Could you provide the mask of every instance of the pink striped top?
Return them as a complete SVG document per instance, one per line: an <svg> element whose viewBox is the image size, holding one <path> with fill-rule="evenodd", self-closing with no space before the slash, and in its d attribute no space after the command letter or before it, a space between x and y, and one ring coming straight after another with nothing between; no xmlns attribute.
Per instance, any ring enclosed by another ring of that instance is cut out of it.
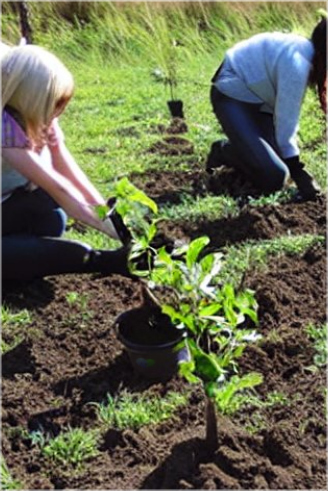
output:
<svg viewBox="0 0 328 491"><path fill-rule="evenodd" d="M30 146L29 141L24 131L10 114L5 110L3 110L2 115L2 148L26 148Z"/></svg>

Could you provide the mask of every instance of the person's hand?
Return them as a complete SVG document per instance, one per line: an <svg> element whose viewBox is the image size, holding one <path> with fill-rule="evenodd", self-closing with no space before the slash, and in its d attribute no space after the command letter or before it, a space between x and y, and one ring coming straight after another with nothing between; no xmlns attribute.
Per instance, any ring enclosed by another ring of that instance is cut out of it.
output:
<svg viewBox="0 0 328 491"><path fill-rule="evenodd" d="M115 209L115 199L108 199L107 204L111 209L107 214L103 222L106 228L106 233L112 237L117 239L121 241L123 245L127 246L131 243L132 237L131 233L125 225L121 217Z"/></svg>
<svg viewBox="0 0 328 491"><path fill-rule="evenodd" d="M131 241L132 237L132 236L128 229L125 225L120 215L116 212L115 208L112 208L108 213L105 219L105 221L110 221L112 224L120 241L121 241L123 245L129 245Z"/></svg>
<svg viewBox="0 0 328 491"><path fill-rule="evenodd" d="M304 163L300 162L298 156L284 160L286 164L289 169L291 177L294 181L297 187L299 192L299 196L300 200L307 201L312 201L317 199L321 194L321 190L318 184L315 180L304 168Z"/></svg>
<svg viewBox="0 0 328 491"><path fill-rule="evenodd" d="M96 272L103 276L106 276L114 274L120 275L132 279L138 279L139 276L133 273L133 268L137 271L149 270L152 265L153 261L149 262L149 258L145 252L135 258L131 257L131 246L124 246L116 250L96 250L92 252L92 257L90 267L90 272Z"/></svg>
<svg viewBox="0 0 328 491"><path fill-rule="evenodd" d="M322 193L320 188L318 184L312 176L307 172L307 171L303 170L298 174L293 179L296 184L301 197L305 201L313 201L317 199Z"/></svg>
<svg viewBox="0 0 328 491"><path fill-rule="evenodd" d="M227 140L223 139L212 143L211 148L206 160L205 167L206 172L211 175L214 173L214 169L223 166L229 167L231 166L224 157L224 147L227 143Z"/></svg>

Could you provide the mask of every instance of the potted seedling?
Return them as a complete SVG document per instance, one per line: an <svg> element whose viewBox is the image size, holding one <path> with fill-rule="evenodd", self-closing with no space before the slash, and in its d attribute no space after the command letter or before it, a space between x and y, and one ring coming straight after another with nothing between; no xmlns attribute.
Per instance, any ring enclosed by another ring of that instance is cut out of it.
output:
<svg viewBox="0 0 328 491"><path fill-rule="evenodd" d="M169 57L161 67L155 68L152 72L153 78L158 82L162 84L169 89L170 98L167 102L168 107L172 118L179 118L184 119L183 105L183 101L177 98L176 94L176 90L178 86L177 68L175 62L174 57Z"/></svg>
<svg viewBox="0 0 328 491"><path fill-rule="evenodd" d="M154 67L151 72L155 81L163 84L165 90L169 95L167 102L172 120L168 132L182 133L187 131L187 127L184 121L183 101L177 95L177 91L179 83L179 65L181 57L185 55L187 49L183 48L173 34L165 16L161 15L156 10L155 14L150 6L145 4L144 10L142 14L142 20L144 24L141 29L135 26L135 39Z"/></svg>
<svg viewBox="0 0 328 491"><path fill-rule="evenodd" d="M138 276L143 284L144 302L140 307L125 312L118 317L115 324L118 332L118 337L123 344L136 371L150 379L164 380L172 376L177 370L178 364L183 360L189 359L189 353L183 341L186 335L185 331L176 328L167 315L162 312L160 306L152 296L147 286L147 279L153 266L159 237L157 233L157 204L139 189L134 186L128 179L124 178L117 183L114 190L115 200L115 209L129 230L132 238L129 259L129 268L132 274ZM172 244L163 237L159 241L165 250L172 248Z"/></svg>

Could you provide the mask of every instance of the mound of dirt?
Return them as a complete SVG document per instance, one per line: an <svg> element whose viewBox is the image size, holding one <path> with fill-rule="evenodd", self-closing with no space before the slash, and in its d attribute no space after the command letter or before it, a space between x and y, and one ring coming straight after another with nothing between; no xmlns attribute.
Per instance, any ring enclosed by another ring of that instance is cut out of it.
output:
<svg viewBox="0 0 328 491"><path fill-rule="evenodd" d="M162 155L168 156L185 155L192 155L194 152L194 148L193 143L186 139L181 137L175 136L168 136L157 142L151 146L148 150L149 153L158 153Z"/></svg>
<svg viewBox="0 0 328 491"><path fill-rule="evenodd" d="M166 129L166 133L171 134L180 134L188 132L188 127L184 119L175 117L173 119L172 117L170 124Z"/></svg>

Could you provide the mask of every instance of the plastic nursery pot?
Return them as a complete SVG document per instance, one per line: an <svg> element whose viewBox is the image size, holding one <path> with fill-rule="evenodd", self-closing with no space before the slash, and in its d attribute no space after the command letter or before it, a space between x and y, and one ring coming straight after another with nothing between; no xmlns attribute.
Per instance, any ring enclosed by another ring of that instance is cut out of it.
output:
<svg viewBox="0 0 328 491"><path fill-rule="evenodd" d="M174 118L184 118L183 107L183 101L181 100L171 100L166 102L169 108L171 116Z"/></svg>
<svg viewBox="0 0 328 491"><path fill-rule="evenodd" d="M184 340L186 336L185 330L178 329L172 324L168 316L161 313L159 309L155 308L137 308L125 312L118 317L116 321L117 331L118 338L124 346L127 352L132 365L135 371L146 378L159 381L168 379L177 372L178 366L181 361L186 361L190 359L188 348Z"/></svg>

